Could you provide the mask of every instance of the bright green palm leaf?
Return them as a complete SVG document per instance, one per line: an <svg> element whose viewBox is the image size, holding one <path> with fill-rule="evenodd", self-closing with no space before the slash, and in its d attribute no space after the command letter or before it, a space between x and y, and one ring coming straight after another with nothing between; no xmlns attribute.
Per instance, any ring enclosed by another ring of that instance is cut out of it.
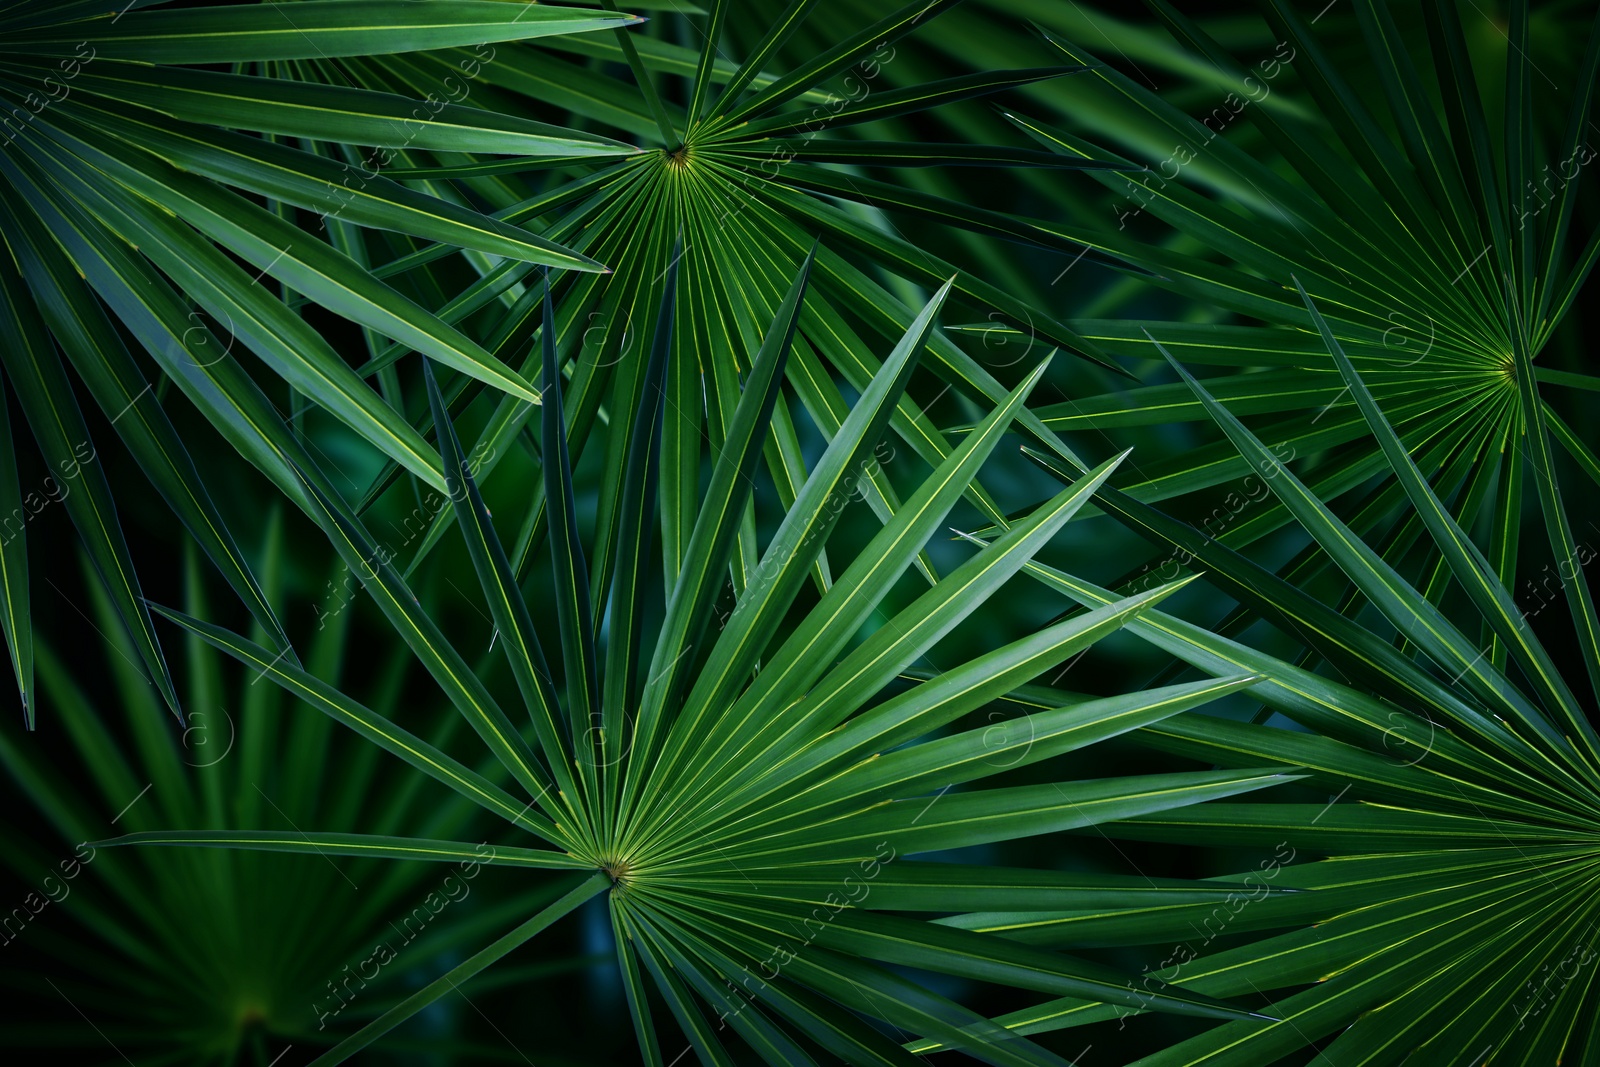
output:
<svg viewBox="0 0 1600 1067"><path fill-rule="evenodd" d="M62 132L57 138L129 191L150 198L268 274L324 303L327 307L415 347L419 351L533 404L539 398L521 379L473 341L375 279L347 257L241 197L179 171L152 157L134 157L137 167L107 149ZM52 129L43 119L35 121L43 129Z"/></svg>
<svg viewBox="0 0 1600 1067"><path fill-rule="evenodd" d="M665 383L678 289L678 256L675 251L664 282L654 338L641 380L616 515L616 548L611 555L608 638L603 684L600 757L604 766L614 766L621 758L632 728L628 720L640 694L639 666L643 653L647 586L651 583L650 559L656 520L662 427L665 417Z"/></svg>
<svg viewBox="0 0 1600 1067"><path fill-rule="evenodd" d="M258 583L221 514L211 500L200 475L174 427L154 398L145 399L152 389L108 319L60 249L41 233L22 234L12 247L28 277L49 328L79 376L163 498L280 651L291 647L276 613ZM16 220L26 228L27 218Z"/></svg>
<svg viewBox="0 0 1600 1067"><path fill-rule="evenodd" d="M537 236L436 197L421 194L380 174L352 176L348 167L305 152L223 130L202 130L123 109L106 106L111 132L134 145L152 150L181 169L325 216L334 215L361 226L395 231L481 253L569 269L602 271L602 265Z"/></svg>
<svg viewBox="0 0 1600 1067"><path fill-rule="evenodd" d="M199 70L162 68L158 76L142 65L113 62L89 68L81 75L84 85L115 101L123 101L186 122L390 149L515 154L536 159L608 158L636 151L626 143L451 102L421 108L414 100L396 93ZM380 168L342 164L339 186L358 185L383 169L405 174L406 167Z"/></svg>
<svg viewBox="0 0 1600 1067"><path fill-rule="evenodd" d="M806 621L789 635L744 694L723 710L714 730L690 732L693 723L680 723L676 752L690 751L691 742L709 742L711 746L698 775L681 783L678 793L693 796L695 784L741 754L774 720L759 714L765 707L789 705L823 670L844 644L844 637L867 619L966 488L1007 428L1046 367L1041 363L1013 393L1006 404L996 410L944 462L823 597Z"/></svg>
<svg viewBox="0 0 1600 1067"><path fill-rule="evenodd" d="M600 715L595 623L591 602L589 577L577 523L576 502L561 401L560 364L556 356L555 319L548 283L544 290L543 306L544 316L540 342L542 357L542 396L549 398L541 414L541 439L545 494L551 513L550 541L556 593L556 612L561 635L570 730L575 755L592 753L595 739L592 731Z"/></svg>
<svg viewBox="0 0 1600 1067"><path fill-rule="evenodd" d="M1577 545L1557 478L1543 416L1544 405L1539 397L1527 346L1519 340L1514 346L1516 378L1524 412L1525 444L1550 545L1560 568L1563 561L1573 573L1569 580L1563 582L1563 590L1578 638L1583 647L1592 692L1600 694L1600 623L1586 576L1576 562L1579 558ZM1585 733L1592 750L1595 744L1593 727Z"/></svg>
<svg viewBox="0 0 1600 1067"><path fill-rule="evenodd" d="M1588 751L1589 760L1600 759L1600 741L1576 699L1560 677L1552 660L1535 640L1513 598L1500 583L1489 562L1441 504L1384 417L1370 393L1306 293L1300 289L1311 316L1390 465L1442 553L1444 559L1481 614L1493 626L1497 638L1508 645L1553 709L1559 711ZM1534 451L1548 472L1548 445L1534 444Z"/></svg>
<svg viewBox="0 0 1600 1067"><path fill-rule="evenodd" d="M687 696L677 730L689 731L727 696L753 668L778 630L784 611L788 608L842 510L833 505L857 472L870 462L866 456L885 430L896 398L903 390L949 288L935 295L855 404L813 469L781 526L777 529L755 574L724 626L696 683Z"/></svg>
<svg viewBox="0 0 1600 1067"><path fill-rule="evenodd" d="M111 488L59 357L12 258L0 262L0 295L3 299L4 365L12 388L22 403L42 455L52 473L76 482L60 499L84 543L101 583L114 601L121 624L127 628L144 669L179 722L183 717L176 691L148 613L119 520ZM0 228L9 236L17 231L17 221L6 204L0 203Z"/></svg>
<svg viewBox="0 0 1600 1067"><path fill-rule="evenodd" d="M1470 644L1429 602L1417 596L1379 556L1357 538L1288 471L1287 467L1205 392L1200 384L1178 366L1178 370L1238 447L1264 472L1277 495L1300 521L1320 534L1321 544L1337 546L1329 552L1393 624L1446 669L1457 668L1456 680L1469 676L1483 699L1495 699L1514 709L1520 719L1573 767L1591 779L1597 774L1593 766L1581 761L1548 720L1498 676L1480 668L1482 654L1470 654Z"/></svg>
<svg viewBox="0 0 1600 1067"><path fill-rule="evenodd" d="M310 474L301 471L303 486L317 507L314 515L352 572L458 710L531 797L551 811L555 804L530 746L507 717L476 673L472 670L394 570L386 549L375 541L358 520Z"/></svg>
<svg viewBox="0 0 1600 1067"><path fill-rule="evenodd" d="M9 33L7 44L37 56L73 55L80 42L88 41L97 56L155 64L206 64L363 55L527 39L546 35L614 28L637 21L633 16L591 10L471 0L417 0L399 7L381 0L308 0L289 9L280 4L134 12L124 17L93 21L84 26L26 28Z"/></svg>
<svg viewBox="0 0 1600 1067"><path fill-rule="evenodd" d="M554 842L560 840L555 825L529 810L531 805L517 802L501 788L414 735L360 705L330 685L285 662L254 643L211 624L169 609L157 608L163 616L257 671L257 676L268 678L320 711L470 799L545 840Z"/></svg>
<svg viewBox="0 0 1600 1067"><path fill-rule="evenodd" d="M742 512L753 488L751 477L762 439L756 433L770 419L810 274L811 258L807 259L766 336L737 407L728 437L713 469L713 480L705 492L685 555L685 564L674 585L660 639L653 652L630 747L640 756L629 768L643 767L645 758L655 758L667 710L675 701L689 672L686 661L709 622L710 592L718 586L739 529L732 517ZM625 810L632 798L625 786L623 801ZM672 750L662 757L669 768Z"/></svg>
<svg viewBox="0 0 1600 1067"><path fill-rule="evenodd" d="M447 490L495 624L496 637L503 648L531 717L547 764L562 790L571 793L575 787L569 765L574 752L570 735L564 735L559 703L532 619L512 572L468 462L463 458L459 442L429 365L424 362L424 375L439 437L440 452L446 474Z"/></svg>

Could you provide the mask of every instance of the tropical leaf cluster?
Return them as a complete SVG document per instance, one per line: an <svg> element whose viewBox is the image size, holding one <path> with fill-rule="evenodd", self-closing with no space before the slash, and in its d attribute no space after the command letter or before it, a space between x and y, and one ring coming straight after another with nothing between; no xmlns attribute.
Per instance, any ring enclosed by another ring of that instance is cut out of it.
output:
<svg viewBox="0 0 1600 1067"><path fill-rule="evenodd" d="M1312 10L1283 1L1117 10L1019 0L524 3L520 0L0 0L0 616L19 708L0 743L7 782L6 1045L104 1063L419 1063L1551 1064L1600 1059L1595 857L1600 824L1600 620L1589 585L1599 473L1584 334L1600 229L1591 173L1600 19L1592 5L1359 0Z"/></svg>

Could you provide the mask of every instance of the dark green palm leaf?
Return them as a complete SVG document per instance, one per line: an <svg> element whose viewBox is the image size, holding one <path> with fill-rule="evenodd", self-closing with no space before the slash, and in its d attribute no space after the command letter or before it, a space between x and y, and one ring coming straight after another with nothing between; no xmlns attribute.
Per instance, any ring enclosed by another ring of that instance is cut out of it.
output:
<svg viewBox="0 0 1600 1067"><path fill-rule="evenodd" d="M1365 0L1355 5L1355 41L1375 79L1369 91L1332 55L1345 39L1277 0L1261 5L1277 46L1245 63L1189 16L1161 0L1151 4L1181 46L1210 66L1227 102L1197 119L1074 43L1048 36L1063 58L1092 68L1065 86L1127 118L1129 162L1149 159L1139 174L1095 173L1115 199L1108 225L1069 219L1051 227L1064 238L1148 274L1149 280L1195 303L1255 321L1248 326L1146 322L1077 322L1076 327L1114 352L1152 359L1158 342L1183 361L1217 367L1206 386L1275 450L1374 472L1378 459L1338 367L1330 361L1290 277L1321 308L1324 322L1414 458L1448 441L1447 455L1474 455L1453 517L1465 529L1489 523L1504 533L1489 549L1500 585L1516 588L1521 471L1515 441L1527 420L1552 420L1552 403L1532 381L1569 393L1589 380L1539 364L1594 263L1576 210L1600 35L1590 31L1575 90L1556 100L1542 83L1535 104L1527 53L1514 42L1508 49L1504 137L1491 136L1481 100L1488 75L1468 57L1456 4L1430 1L1401 27L1389 7ZM1202 406L1178 386L1151 385L1040 408L1046 426L1075 434L1139 425L1209 422ZM1145 464L1127 490L1144 501L1175 500L1232 483L1250 471L1223 442ZM1396 495L1353 476L1317 490L1352 513L1373 505L1355 530L1368 539L1400 514ZM1072 159L1119 159L1102 141L1018 111L1008 117L1038 142ZM1223 543L1243 550L1290 521L1287 510L1275 508L1225 530ZM1566 117L1560 132L1537 145L1543 168L1533 162L1536 106ZM1563 451L1586 459L1588 446L1570 433L1556 437ZM1431 600L1440 594L1409 562L1403 572ZM1511 32L1527 33L1527 4L1516 4ZM1315 110L1298 107L1292 82L1306 91ZM1350 590L1331 583L1329 597L1341 600ZM1424 72L1437 72L1437 93Z"/></svg>
<svg viewBox="0 0 1600 1067"><path fill-rule="evenodd" d="M1466 622L1485 622L1521 670L1514 675L1490 664L1487 646L1461 664L1452 649L1472 650L1480 643L1398 577L1192 377L1189 384L1243 454L1275 464L1269 485L1311 536L1394 629L1426 621L1414 667L1448 685L1461 710L1419 702L1402 678L1381 671L1346 684L1176 621L1146 615L1134 628L1208 674L1250 666L1268 679L1253 691L1287 725L1262 725L1187 714L1147 727L1139 735L1150 745L1219 766L1294 766L1329 802L1223 804L1137 818L1107 831L1132 838L1179 840L1201 833L1210 841L1278 849L1273 884L1316 891L1221 910L1221 929L1254 936L1232 947L1215 946L1201 926L1211 909L1185 905L1142 916L1136 927L1115 911L1067 913L1006 931L1030 944L1067 947L1110 937L1127 944L1166 937L1190 950L1185 962L1156 972L1188 988L1218 996L1264 993L1278 1022L1230 1022L1137 1061L1142 1065L1273 1063L1311 1046L1337 1063L1468 1062L1586 1062L1600 1054L1582 1021L1594 1015L1597 991L1583 970L1592 961L1594 844L1600 831L1599 750L1587 707L1578 703L1485 556L1422 478L1364 381L1308 299L1309 308L1373 436L1456 583L1468 592ZM1080 998L995 1020L1028 1032L1094 1022L1108 1015ZM1318 658L1339 661L1335 644L1371 630L1354 611L1342 634L1290 629ZM1269 572L1237 570L1237 579L1278 612L1295 610ZM1089 604L1103 603L1105 592L1039 568L1035 576ZM1517 738L1511 746L1485 743L1472 719L1496 721ZM974 915L961 925L985 930L1006 917Z"/></svg>

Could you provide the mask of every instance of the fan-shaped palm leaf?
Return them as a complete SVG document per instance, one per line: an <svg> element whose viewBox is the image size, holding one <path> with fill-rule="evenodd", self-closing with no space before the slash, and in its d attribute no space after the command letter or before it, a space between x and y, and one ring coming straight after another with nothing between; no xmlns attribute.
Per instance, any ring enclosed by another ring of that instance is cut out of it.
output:
<svg viewBox="0 0 1600 1067"><path fill-rule="evenodd" d="M1151 5L1180 44L1223 83L1198 118L1070 43L1051 37L1065 60L1088 65L1099 107L1112 100L1127 118L1129 151L1151 160L1138 174L1097 174L1118 200L1103 226L1066 218L1050 228L1147 273L1149 281L1244 324L1103 320L1075 326L1117 353L1153 358L1157 341L1186 362L1217 368L1206 387L1280 453L1317 459L1307 481L1324 500L1340 500L1357 532L1397 559L1424 531L1395 486L1336 365L1329 359L1292 281L1304 287L1420 466L1462 488L1455 518L1466 529L1485 523L1498 532L1486 550L1503 585L1515 588L1524 479L1523 426L1537 419L1589 475L1598 470L1588 446L1537 392L1521 389L1515 367L1526 358L1539 381L1560 392L1593 388L1592 378L1547 366L1539 360L1594 266L1600 235L1579 226L1579 194L1592 150L1589 116L1600 55L1600 32L1590 32L1572 92L1538 76L1528 45L1529 5L1514 3L1505 48L1504 136L1491 134L1481 99L1485 73L1471 62L1456 3L1431 1L1402 30L1389 6L1362 0L1354 9L1371 79L1358 80L1328 52L1350 53L1342 38L1278 0L1262 4L1276 45L1245 63L1164 0ZM1127 433L1131 428L1207 422L1204 409L1180 382L1073 397L1037 412L1052 430ZM1238 482L1252 471L1224 441L1212 441L1143 464L1127 492L1149 503ZM1038 141L1072 158L1116 158L1107 148L1048 121L1011 111L1012 120ZM1336 603L1351 594L1326 554L1312 548L1291 560L1283 573ZM1241 518L1228 514L1220 540L1242 550L1290 521L1289 510L1269 503ZM1442 570L1421 573L1406 559L1397 564L1428 598L1440 595ZM1538 117L1559 115L1554 134Z"/></svg>
<svg viewBox="0 0 1600 1067"><path fill-rule="evenodd" d="M810 1062L813 1048L852 1062L906 1062L912 1057L877 1028L885 1026L959 1045L987 1063L1061 1063L1052 1053L992 1028L969 1010L889 968L902 966L1020 989L1142 1005L1114 969L897 913L946 912L980 896L1026 909L1119 893L1136 900L1214 900L1224 888L921 862L906 858L1158 812L1293 779L1286 772L1211 772L951 790L1165 718L1254 683L1253 673L1098 699L1047 695L1025 730L998 745L984 728L934 736L960 718L1121 627L1172 591L1167 587L1124 599L974 658L917 685L897 687L898 676L1022 568L1117 466L1109 461L1043 504L903 607L889 609L891 591L1017 417L1041 365L938 465L826 590L795 612L814 562L886 427L949 287L924 308L808 472L721 630L710 628L772 422L813 265L809 257L766 333L729 422L682 559L651 544L655 469L674 358L669 331L658 331L632 427L607 599L610 626L601 627L559 435L563 414L554 389L545 394L545 482L560 658L548 660L436 386L428 375L452 503L531 722L531 745L495 704L341 502L306 484L325 527L387 615L527 797L521 801L254 642L174 611L165 615L534 837L487 862L588 872L563 885L563 896L330 1051L325 1062L339 1062L592 898L605 894L644 1059L664 1063L656 1014L663 1003L705 1063L728 1062L727 1028L770 1063ZM124 842L455 859L467 846L317 833L290 834L145 833ZM1215 1019L1245 1016L1219 1001L1154 991L1153 1007ZM678 274L667 271L663 320L673 308ZM652 575L658 559L669 573L664 600ZM552 385L559 369L550 344L543 355ZM853 645L875 610L885 621Z"/></svg>
<svg viewBox="0 0 1600 1067"><path fill-rule="evenodd" d="M1590 715L1594 690L1588 678L1566 679L1496 574L1483 547L1467 535L1421 472L1331 329L1308 300L1307 306L1381 456L1421 521L1468 608L1453 619L1404 580L1199 383L1183 376L1244 458L1262 467L1282 504L1360 591L1360 609L1343 618L1313 610L1299 590L1203 536L1173 538L1212 569L1220 586L1296 638L1327 668L1315 673L1155 611L1129 626L1208 675L1254 670L1264 678L1251 692L1282 717L1263 724L1184 714L1141 730L1147 743L1215 765L1292 765L1325 790L1327 802L1222 804L1136 818L1106 832L1156 840L1193 840L1276 849L1273 884L1316 892L1238 902L1222 909L1184 906L1128 913L1066 912L1007 927L1005 936L1046 947L1170 940L1177 947L1153 973L1176 984L1218 996L1264 995L1275 1021L1227 1023L1136 1062L1145 1065L1269 1063L1312 1047L1339 1064L1589 1062L1597 1056L1593 845L1600 830L1600 747ZM1090 1023L1115 1015L1104 1007L1064 1000L995 1020L1022 1033ZM1108 602L1108 592L1033 564L1034 576L1092 608ZM1564 596L1580 623L1589 618L1587 582L1575 556L1562 569ZM994 929L1003 916L979 914L958 921L964 929ZM1507 667L1495 665L1478 623L1506 650ZM1592 672L1595 646L1580 632L1578 654ZM1222 932L1259 936L1211 947ZM1531 391L1532 368L1524 357L1515 370ZM1524 442L1530 454L1548 449L1548 440ZM1408 641L1409 656L1390 644L1396 633Z"/></svg>
<svg viewBox="0 0 1600 1067"><path fill-rule="evenodd" d="M128 742L108 732L82 677L94 661L40 650L41 689L68 738L70 757L51 767L33 748L0 739L0 765L49 833L6 831L5 867L22 885L0 935L9 957L4 1043L15 1050L44 1050L81 1062L118 1061L118 1052L140 1063L268 1065L289 1045L313 1046L380 1014L399 997L375 979L376 967L432 977L459 958L461 947L525 910L548 903L547 887L536 886L503 900L478 877L488 845L470 844L444 867L322 854L293 833L296 826L367 827L380 836L402 828L443 838L473 834L475 807L461 800L443 803L420 777L382 761L376 748L340 736L332 720L304 709L246 674L231 688L197 641L188 660L190 726L178 737L158 715L159 699L140 675L131 642L112 639L102 667L133 712ZM288 861L257 851L106 851L84 843L114 831L177 826L249 839L241 825L289 834L308 858ZM308 673L337 684L348 650L350 613L331 614L306 647ZM279 600L288 560L280 523L273 522L261 570L267 594ZM406 708L404 671L378 682L372 703L390 717ZM460 729L460 718L449 716L427 731L431 744L445 745ZM114 636L115 613L101 594L93 617ZM583 964L576 957L551 960L553 971Z"/></svg>
<svg viewBox="0 0 1600 1067"><path fill-rule="evenodd" d="M31 670L20 531L37 510L28 501L64 481L75 483L62 497L146 669L176 713L178 699L151 625L87 420L78 407L57 347L175 514L282 650L289 646L167 414L152 397L155 381L124 346L117 319L224 434L231 437L254 385L212 333L216 323L301 396L319 405L418 477L443 487L435 459L417 431L347 365L327 340L260 283L269 277L332 311L532 403L538 394L482 346L292 220L295 207L354 225L390 230L517 262L599 271L602 265L502 221L287 143L283 139L556 156L626 157L634 149L620 142L457 105L438 107L396 93L308 85L282 76L299 61L531 38L627 25L631 18L610 12L490 2L386 4L372 0L311 0L297 5L252 4L161 10L149 3L11 2L0 13L0 220L0 326L5 368L47 466L47 484L4 499L8 565L4 574L8 642L30 723ZM253 72L207 70L219 64L251 65Z"/></svg>

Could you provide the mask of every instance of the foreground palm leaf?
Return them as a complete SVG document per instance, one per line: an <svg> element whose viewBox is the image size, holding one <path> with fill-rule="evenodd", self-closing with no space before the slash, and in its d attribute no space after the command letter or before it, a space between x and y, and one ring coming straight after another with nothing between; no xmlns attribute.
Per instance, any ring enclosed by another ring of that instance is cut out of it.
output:
<svg viewBox="0 0 1600 1067"><path fill-rule="evenodd" d="M621 142L455 105L437 107L393 93L303 85L282 76L299 61L531 38L627 25L632 18L612 12L491 2L312 0L292 5L252 4L161 10L151 3L25 0L0 9L0 293L0 354L47 466L45 484L5 495L5 535L9 545L59 482L77 483L62 497L150 677L176 713L176 694L146 610L108 483L57 348L172 510L282 651L289 646L143 369L113 323L119 320L225 437L235 441L256 384L229 356L235 338L298 395L315 402L410 472L442 488L436 459L415 429L348 366L326 339L259 283L267 276L322 306L527 402L538 400L525 381L474 340L374 276L359 262L293 222L296 207L350 226L394 231L519 263L599 272L601 264L519 228L279 139L552 156L625 156L635 149ZM33 714L25 571L8 565L3 573L8 643L30 725ZM271 460L246 451L246 457L275 474ZM196 68L235 63L234 74ZM211 324L232 338L220 344Z"/></svg>
<svg viewBox="0 0 1600 1067"><path fill-rule="evenodd" d="M1137 1061L1148 1066L1273 1064L1311 1046L1335 1064L1464 1063L1591 1063L1600 1057L1594 854L1600 835L1600 747L1589 711L1596 692L1588 677L1564 678L1490 563L1426 480L1332 331L1308 300L1306 305L1374 441L1471 610L1463 614L1507 650L1509 668L1494 665L1488 641L1469 635L1400 576L1208 392L1182 371L1189 387L1246 460L1260 468L1282 504L1361 591L1361 610L1344 619L1262 568L1197 534L1168 540L1192 551L1219 587L1298 640L1329 669L1316 673L1157 612L1146 612L1129 627L1205 674L1255 670L1265 677L1251 692L1288 722L1282 727L1187 714L1145 727L1138 736L1152 745L1215 765L1293 765L1325 793L1316 802L1225 804L1140 817L1107 831L1131 838L1260 846L1286 858L1328 858L1277 870L1275 885L1316 890L1219 909L1184 906L1143 911L1131 936L1128 914L1066 913L1008 927L1005 935L1039 947L1163 940L1188 951L1171 951L1155 973L1182 987L1219 996L1266 994L1274 1021L1231 1022ZM1026 1033L1105 1020L1116 1012L1081 1002L1063 1001L994 1021ZM1565 559L1559 593L1580 620L1593 618L1580 557ZM1034 577L1095 609L1109 601L1108 592L1035 564ZM1208 952L1215 936L1287 930ZM1594 671L1593 622L1576 636L1582 662ZM1523 445L1532 454L1549 447L1546 428L1533 424ZM1000 916L971 915L958 924L979 931L997 925ZM1525 360L1516 370L1522 382L1533 376Z"/></svg>
<svg viewBox="0 0 1600 1067"><path fill-rule="evenodd" d="M898 611L888 611L888 596L1016 418L1042 365L953 450L823 593L797 612L814 563L886 428L949 287L927 304L812 466L720 632L711 628L774 413L813 261L808 258L760 347L732 414L682 560L652 546L659 444L673 353L664 327L646 362L641 402L634 411L605 600L593 596L564 446L553 328L545 328L544 473L560 648L554 671L458 443L440 391L427 374L452 501L503 650L532 721L530 745L433 624L345 507L308 481L306 491L345 559L523 793L523 800L255 643L176 611L162 613L528 834L531 847L497 846L490 863L580 873L559 899L331 1050L321 1062L340 1062L569 913L604 893L642 1054L650 1064L671 1062L657 1018L664 1005L704 1063L729 1063L728 1030L770 1063L915 1061L881 1026L935 1039L994 1064L1064 1063L890 967L954 975L999 986L1219 1019L1250 1017L1212 998L1158 988L1140 1000L1115 969L902 914L952 912L986 900L1025 910L1120 900L1215 902L1231 887L919 862L905 858L1151 814L1292 779L1284 770L1186 773L956 791L951 789L1152 723L1253 684L1251 672L1120 696L1081 699L1048 691L1027 726L999 744L983 728L933 735L1115 631L1173 591L1169 587L1124 599L981 655L917 685L899 684L901 674L1031 560L1117 466L1111 460L1065 489ZM448 860L471 846L335 834L153 832L118 841ZM660 321L670 328L678 279L668 271ZM884 622L856 644L864 623L881 610ZM672 568L663 589L656 563Z"/></svg>
<svg viewBox="0 0 1600 1067"><path fill-rule="evenodd" d="M1260 5L1277 44L1241 61L1165 0L1150 2L1174 38L1221 80L1212 102L1186 112L1106 65L1071 82L1095 106L1125 116L1124 150L1149 161L1138 174L1097 174L1117 199L1102 226L1067 218L1053 227L1101 254L1116 257L1198 306L1207 321L1219 310L1258 324L1078 320L1076 327L1118 353L1156 359L1155 340L1186 362L1219 368L1206 386L1282 455L1318 457L1307 481L1321 497L1349 506L1355 532L1375 540L1430 600L1442 594L1439 569L1424 573L1401 555L1424 531L1392 481L1342 378L1314 331L1291 278L1306 289L1419 465L1461 488L1460 525L1489 524L1497 533L1486 550L1501 584L1515 589L1526 457L1542 482L1553 474L1549 456L1522 454L1522 426L1540 420L1592 479L1600 474L1590 447L1536 392L1523 391L1515 367L1532 362L1537 380L1568 393L1596 388L1596 379L1539 362L1600 256L1600 231L1581 226L1580 194L1594 150L1591 107L1600 60L1600 31L1591 31L1570 93L1532 75L1527 2L1512 3L1506 53L1503 137L1490 134L1480 88L1494 77L1471 63L1460 19L1488 17L1448 0L1427 0L1402 31L1389 4L1360 0L1353 7L1371 84L1364 86L1328 55L1342 40L1330 28L1342 11L1319 23L1283 0ZM1205 411L1180 382L1109 392L1039 409L1040 418L1057 431L1111 431L1192 423L1205 434ZM1193 493L1237 481L1251 469L1224 441L1214 441L1145 463L1128 491L1140 500L1194 503ZM1232 505L1212 526L1226 544L1243 550L1290 522L1289 510L1269 504L1241 517ZM1284 574L1336 603L1352 593L1324 553L1312 549L1292 559ZM1011 112L1013 121L1036 140L1071 158L1116 158L1114 153L1050 122ZM1069 62L1095 64L1085 48L1051 39Z"/></svg>

